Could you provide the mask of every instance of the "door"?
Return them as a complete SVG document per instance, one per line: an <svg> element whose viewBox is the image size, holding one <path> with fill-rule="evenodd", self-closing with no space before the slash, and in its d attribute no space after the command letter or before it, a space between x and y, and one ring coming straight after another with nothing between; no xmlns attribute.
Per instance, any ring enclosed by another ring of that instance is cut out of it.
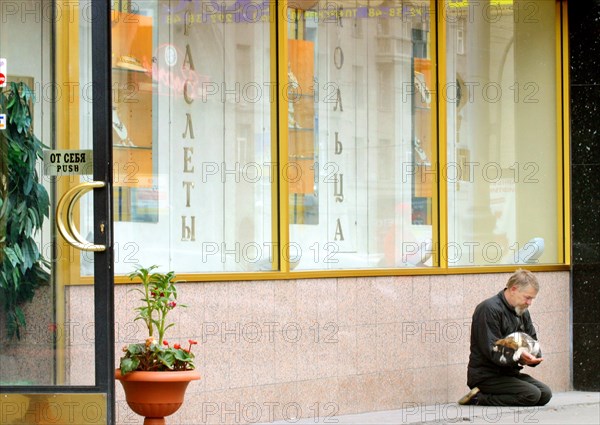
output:
<svg viewBox="0 0 600 425"><path fill-rule="evenodd" d="M26 2L1 2L0 14L0 282L0 424L102 424L114 422L114 357L112 205L112 172L110 2L30 0Z"/></svg>

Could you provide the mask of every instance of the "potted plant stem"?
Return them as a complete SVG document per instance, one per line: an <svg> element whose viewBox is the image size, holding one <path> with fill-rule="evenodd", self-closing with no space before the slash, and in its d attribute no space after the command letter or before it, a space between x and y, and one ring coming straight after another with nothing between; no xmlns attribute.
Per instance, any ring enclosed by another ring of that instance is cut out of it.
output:
<svg viewBox="0 0 600 425"><path fill-rule="evenodd" d="M134 289L142 295L142 305L136 308L137 313L136 320L143 320L149 335L144 342L131 344L123 348L124 355L120 358L120 368L116 370L115 378L120 381L124 389L127 403L134 412L145 417L144 425L158 425L165 424L165 417L175 413L183 403L185 391L190 381L200 379L200 375L195 369L192 347L198 343L190 338L187 345L171 344L164 338L165 333L174 323L167 324L167 314L176 307L186 307L177 303L177 293L175 285L175 275L172 271L165 274L155 271L157 265L146 268L140 267L128 276L131 280L139 279L143 287Z"/></svg>

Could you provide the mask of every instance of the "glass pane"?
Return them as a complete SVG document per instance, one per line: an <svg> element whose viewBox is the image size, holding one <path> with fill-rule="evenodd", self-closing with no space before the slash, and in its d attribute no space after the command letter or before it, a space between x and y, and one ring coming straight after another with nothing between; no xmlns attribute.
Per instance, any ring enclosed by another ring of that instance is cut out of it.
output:
<svg viewBox="0 0 600 425"><path fill-rule="evenodd" d="M55 214L58 202L70 188L92 179L92 133L91 128L93 88L91 74L91 5L89 1L65 4L38 0L27 2L3 2L0 11L0 72L6 84L2 89L1 113L0 141L2 172L0 184L0 297L2 301L0 337L0 385L94 385L94 301L92 285L77 286L82 283L92 284L92 254L83 255L59 236ZM84 238L93 241L93 198L90 192L80 200L72 215L75 227ZM32 97L21 102L15 94L22 95L31 89ZM30 119L17 124L26 109ZM35 138L41 142L37 152L33 148ZM21 104L21 114L15 109L14 104ZM19 132L19 125L29 129Z"/></svg>
<svg viewBox="0 0 600 425"><path fill-rule="evenodd" d="M272 269L272 210L271 105L275 96L269 67L271 62L269 2L219 1L215 2L139 1L135 2L114 2L112 35L113 49L113 129L115 168L115 241L117 274L130 273L135 263L154 264L183 273L210 272L241 272Z"/></svg>
<svg viewBox="0 0 600 425"><path fill-rule="evenodd" d="M559 239L557 169L560 163L557 157L557 123L556 28L555 3L547 1L493 1L489 2L448 2L445 9L447 26L447 77L448 143L448 215L449 245L446 254L450 266L559 262Z"/></svg>
<svg viewBox="0 0 600 425"><path fill-rule="evenodd" d="M316 2L292 2L288 11L289 33L288 94L289 190L289 214L292 266L297 270L429 266L431 262L432 240L432 201L435 189L433 175L427 173L435 158L433 99L431 90L434 84L429 2L338 1Z"/></svg>

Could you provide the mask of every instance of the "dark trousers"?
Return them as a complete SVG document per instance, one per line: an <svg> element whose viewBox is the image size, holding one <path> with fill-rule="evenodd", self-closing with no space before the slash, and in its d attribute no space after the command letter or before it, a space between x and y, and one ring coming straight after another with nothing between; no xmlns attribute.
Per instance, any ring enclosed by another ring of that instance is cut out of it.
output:
<svg viewBox="0 0 600 425"><path fill-rule="evenodd" d="M478 397L478 404L492 406L541 406L547 404L550 400L552 396L551 389L543 383L526 374L520 374L517 376L504 376L486 379L485 381L477 385L480 390Z"/></svg>

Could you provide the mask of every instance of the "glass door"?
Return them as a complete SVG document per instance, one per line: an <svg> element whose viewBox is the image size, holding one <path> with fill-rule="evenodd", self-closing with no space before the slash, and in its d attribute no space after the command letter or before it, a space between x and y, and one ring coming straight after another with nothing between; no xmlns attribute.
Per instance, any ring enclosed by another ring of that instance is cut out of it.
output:
<svg viewBox="0 0 600 425"><path fill-rule="evenodd" d="M110 6L109 2L32 0L27 2L2 2L0 9L0 391L0 424L101 424L114 422L114 355L112 209L111 89Z"/></svg>

